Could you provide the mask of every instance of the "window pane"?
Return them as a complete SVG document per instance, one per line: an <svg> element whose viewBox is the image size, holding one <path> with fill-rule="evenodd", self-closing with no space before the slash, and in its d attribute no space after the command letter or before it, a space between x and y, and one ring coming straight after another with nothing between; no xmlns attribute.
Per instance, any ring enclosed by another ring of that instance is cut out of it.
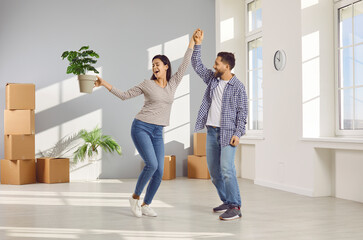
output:
<svg viewBox="0 0 363 240"><path fill-rule="evenodd" d="M255 75L255 71L250 71L249 74L248 85L249 91L248 89L249 95L249 99L253 99L254 97L254 92L255 84L254 80L255 76L253 75Z"/></svg>
<svg viewBox="0 0 363 240"><path fill-rule="evenodd" d="M353 48L351 47L349 48L341 49L339 59L340 57L339 69L340 75L339 84L339 88L341 88L353 86Z"/></svg>
<svg viewBox="0 0 363 240"><path fill-rule="evenodd" d="M258 101L250 101L250 105L249 107L250 111L249 116L249 129L252 130L257 130L258 128Z"/></svg>
<svg viewBox="0 0 363 240"><path fill-rule="evenodd" d="M359 130L363 130L363 87L359 87L361 88L356 88L355 97L355 129Z"/></svg>
<svg viewBox="0 0 363 240"><path fill-rule="evenodd" d="M262 122L263 118L263 102L262 100L258 100L258 110L257 125L257 129L259 130L263 130L263 120Z"/></svg>
<svg viewBox="0 0 363 240"><path fill-rule="evenodd" d="M249 32L253 30L254 30L255 27L254 22L254 15L253 13L255 9L255 2L250 2L252 3L249 3L247 7L248 9L248 26L249 24L248 30Z"/></svg>
<svg viewBox="0 0 363 240"><path fill-rule="evenodd" d="M357 2L359 3L354 4L354 43L357 44L363 42L363 1Z"/></svg>
<svg viewBox="0 0 363 240"><path fill-rule="evenodd" d="M262 38L260 38L256 40L257 54L256 52L257 56L257 66L258 68L262 68Z"/></svg>
<svg viewBox="0 0 363 240"><path fill-rule="evenodd" d="M262 27L262 7L261 0L257 0L252 2L247 5L248 13L248 31L250 32L258 28Z"/></svg>
<svg viewBox="0 0 363 240"><path fill-rule="evenodd" d="M349 46L347 45L352 45L352 5L348 6L339 10L339 25L340 43L340 47Z"/></svg>
<svg viewBox="0 0 363 240"><path fill-rule="evenodd" d="M248 70L253 70L257 68L262 68L262 38L258 38L258 39L251 41L248 43L249 55L249 63L248 61L249 66Z"/></svg>
<svg viewBox="0 0 363 240"><path fill-rule="evenodd" d="M248 43L248 53L249 57L248 64L248 70L250 70L254 69L254 60L256 56L254 55L255 53L254 48L255 50L254 46L255 44L254 42L256 41L252 41Z"/></svg>
<svg viewBox="0 0 363 240"><path fill-rule="evenodd" d="M339 90L340 106L340 129L345 130L352 130L353 128L353 89L346 89L342 90Z"/></svg>
<svg viewBox="0 0 363 240"><path fill-rule="evenodd" d="M256 28L258 28L262 27L262 7L261 0L257 0L256 3Z"/></svg>
<svg viewBox="0 0 363 240"><path fill-rule="evenodd" d="M355 51L354 55L355 59L354 63L355 73L354 79L355 77L355 85L363 85L363 45L359 45L355 47ZM362 27L363 29L363 26Z"/></svg>
<svg viewBox="0 0 363 240"><path fill-rule="evenodd" d="M257 78L258 94L257 92L258 98L263 98L263 94L262 85L263 75L262 77L263 72L262 70L258 70L257 73Z"/></svg>

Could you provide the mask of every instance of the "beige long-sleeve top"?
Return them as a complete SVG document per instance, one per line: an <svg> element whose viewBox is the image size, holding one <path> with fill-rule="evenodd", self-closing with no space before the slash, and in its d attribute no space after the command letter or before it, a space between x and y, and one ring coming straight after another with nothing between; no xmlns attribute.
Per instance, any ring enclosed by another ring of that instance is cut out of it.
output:
<svg viewBox="0 0 363 240"><path fill-rule="evenodd" d="M193 49L188 48L184 56L182 64L179 67L176 73L172 75L166 86L163 88L157 84L154 80L145 80L138 85L133 87L125 92L122 91L114 87L110 90L113 94L123 100L129 99L143 94L145 99L144 104L141 110L135 117L137 119L149 123L164 126L169 126L171 108L176 90L181 81L188 66L191 60L191 56L193 52Z"/></svg>

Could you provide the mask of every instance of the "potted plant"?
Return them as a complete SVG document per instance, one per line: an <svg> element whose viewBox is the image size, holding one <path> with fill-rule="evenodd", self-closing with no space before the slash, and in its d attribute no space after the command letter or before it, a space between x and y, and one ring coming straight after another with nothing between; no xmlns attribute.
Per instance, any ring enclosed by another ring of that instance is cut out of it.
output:
<svg viewBox="0 0 363 240"><path fill-rule="evenodd" d="M98 54L92 50L89 49L89 46L83 46L77 51L67 51L63 52L62 57L63 61L66 57L69 61L69 65L67 69L67 74L71 74L78 75L79 84L81 92L92 93L93 88L94 84L97 79L96 75L89 75L85 73L88 71L92 71L95 73L99 73L92 65L98 61L93 58L99 58Z"/></svg>
<svg viewBox="0 0 363 240"><path fill-rule="evenodd" d="M90 158L97 156L99 148L100 147L106 152L107 152L111 153L116 152L120 155L122 154L121 149L121 148L111 136L107 135L103 135L101 129L97 127L91 131L81 130L79 133L80 138L84 141L83 145L79 146L77 150L74 153L74 155L73 160L76 164L79 160L82 161L88 156Z"/></svg>

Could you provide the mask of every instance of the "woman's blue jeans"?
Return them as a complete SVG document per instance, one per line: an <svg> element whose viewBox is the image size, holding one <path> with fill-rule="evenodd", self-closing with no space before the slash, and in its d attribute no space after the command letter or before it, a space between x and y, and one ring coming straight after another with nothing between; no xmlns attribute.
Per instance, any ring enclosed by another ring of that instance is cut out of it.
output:
<svg viewBox="0 0 363 240"><path fill-rule="evenodd" d="M214 127L207 126L207 142L206 146L207 162L212 181L216 188L220 198L223 203L233 207L241 207L241 200L239 188L236 176L236 173L234 161L236 149L237 148L230 145L221 148L220 139L220 128L218 127L214 128Z"/></svg>
<svg viewBox="0 0 363 240"><path fill-rule="evenodd" d="M140 155L144 161L145 165L138 179L134 193L139 196L140 196L145 186L149 182L144 199L144 203L150 204L160 185L162 179L164 166L164 149L163 130L163 126L148 123L135 119L134 120L131 129L131 135L135 146Z"/></svg>

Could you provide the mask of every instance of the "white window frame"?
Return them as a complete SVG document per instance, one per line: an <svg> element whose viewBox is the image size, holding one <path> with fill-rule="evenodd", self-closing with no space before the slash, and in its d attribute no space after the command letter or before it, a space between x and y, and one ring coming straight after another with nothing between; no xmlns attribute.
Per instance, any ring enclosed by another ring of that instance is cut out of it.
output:
<svg viewBox="0 0 363 240"><path fill-rule="evenodd" d="M344 130L340 129L340 111L339 106L340 102L339 95L339 60L339 55L338 53L340 49L339 48L339 9L352 4L360 0L335 0L334 5L334 45L335 67L335 89L334 87L335 95L335 132L336 136L342 137L347 136L357 136L363 137L363 130ZM355 73L354 68L353 69L353 78ZM353 52L353 59L354 57L354 50ZM355 86L352 88L355 89ZM354 41L353 44L354 47Z"/></svg>
<svg viewBox="0 0 363 240"><path fill-rule="evenodd" d="M249 36L260 33L261 31L262 33L263 23L263 15L262 18L262 27L254 29L255 30L249 31L249 24L248 7L248 3L249 5L252 1L253 2L257 0L245 0L245 35L246 37Z"/></svg>
<svg viewBox="0 0 363 240"><path fill-rule="evenodd" d="M262 17L262 27L256 29L252 31L249 31L248 26L249 26L248 5L250 3L256 0L246 0L245 3L245 44L246 60L246 76L245 76L247 80L246 83L246 88L247 94L249 91L249 85L248 87L249 79L249 54L248 43L255 40L259 38L262 38L262 44L263 42L263 30L262 32L263 24L263 14ZM250 128L247 124L246 131L246 135L259 136L263 135L263 129L259 130L248 129ZM250 117L250 107L249 108L248 115L248 121ZM250 106L250 98L248 95L248 107L249 105ZM263 124L264 122L264 115L263 113L262 122ZM264 98L262 96L262 102ZM263 107L262 112L264 109L264 104ZM262 50L263 52L263 48L262 46ZM262 68L263 70L263 66L262 64ZM263 81L262 84L263 86Z"/></svg>

